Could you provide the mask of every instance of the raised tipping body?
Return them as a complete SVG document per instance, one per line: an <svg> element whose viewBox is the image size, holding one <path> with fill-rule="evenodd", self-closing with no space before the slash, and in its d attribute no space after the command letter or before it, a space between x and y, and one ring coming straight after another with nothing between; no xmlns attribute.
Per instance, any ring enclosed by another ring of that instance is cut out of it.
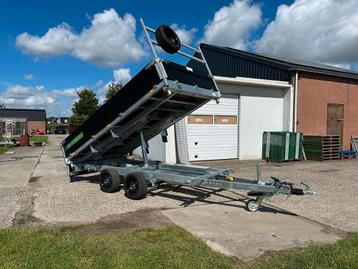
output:
<svg viewBox="0 0 358 269"><path fill-rule="evenodd" d="M64 140L62 144L65 156L73 163L86 162L105 158L112 155L122 156L131 152L141 144L140 131L143 132L144 137L148 140L157 135L194 110L213 99L218 99L220 95L212 80L207 74L197 73L175 63L163 61L159 62L153 61L141 71L107 102L100 107L97 112L86 121ZM167 77L165 82L157 70L163 66Z"/></svg>

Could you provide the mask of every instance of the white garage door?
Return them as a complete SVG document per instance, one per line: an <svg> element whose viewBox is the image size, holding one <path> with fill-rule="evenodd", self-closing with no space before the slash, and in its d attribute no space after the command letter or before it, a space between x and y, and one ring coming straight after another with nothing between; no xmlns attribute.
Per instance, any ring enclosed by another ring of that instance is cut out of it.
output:
<svg viewBox="0 0 358 269"><path fill-rule="evenodd" d="M240 120L239 147L239 159L243 160L256 159L261 159L262 155L262 142L263 132L268 131L283 131L284 100L282 96L282 90L275 89L271 91L267 90L261 92L266 94L266 96L240 95L240 112L242 116Z"/></svg>
<svg viewBox="0 0 358 269"><path fill-rule="evenodd" d="M219 105L214 101L210 101L210 102L194 112L187 118L187 135L188 145L189 161L210 160L237 158L238 146L238 96L231 96L229 97L221 98Z"/></svg>

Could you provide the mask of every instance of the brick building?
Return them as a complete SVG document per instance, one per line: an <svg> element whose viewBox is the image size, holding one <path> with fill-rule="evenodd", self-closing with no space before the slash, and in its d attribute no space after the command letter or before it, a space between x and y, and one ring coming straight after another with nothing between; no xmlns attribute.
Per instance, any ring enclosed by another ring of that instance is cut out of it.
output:
<svg viewBox="0 0 358 269"><path fill-rule="evenodd" d="M30 134L32 129L46 130L46 111L41 109L12 109L0 109L0 135L11 136L17 136L22 135L26 132Z"/></svg>
<svg viewBox="0 0 358 269"><path fill-rule="evenodd" d="M180 162L236 158L241 159L260 159L262 154L262 135L264 131L295 131L302 132L307 135L341 135L341 147L349 150L351 135L358 135L358 73L351 70L343 69L331 66L243 51L235 49L205 44L200 45L222 95L219 105L211 102L194 112L188 117L177 124L175 130L169 131L174 137L169 141L174 141L174 146L169 143L161 146L160 138L153 139L151 143L152 152L159 153L151 158L166 161L179 160ZM204 67L196 62L190 61L187 66L195 70L199 70ZM152 150L158 146L162 149Z"/></svg>
<svg viewBox="0 0 358 269"><path fill-rule="evenodd" d="M358 78L348 77L343 77L328 75L315 74L304 72L298 72L297 94L298 98L297 107L297 130L304 133L311 134L324 134L341 135L343 148L349 149L350 145L350 139L352 135L358 135Z"/></svg>

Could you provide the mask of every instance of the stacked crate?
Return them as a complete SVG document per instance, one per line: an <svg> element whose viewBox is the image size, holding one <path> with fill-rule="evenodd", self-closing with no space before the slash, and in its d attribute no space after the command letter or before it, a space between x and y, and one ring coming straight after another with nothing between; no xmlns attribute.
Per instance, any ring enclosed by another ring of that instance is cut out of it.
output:
<svg viewBox="0 0 358 269"><path fill-rule="evenodd" d="M317 136L315 135L305 135L304 138L303 144L306 155L307 160L316 160L320 161L329 160L335 160L340 158L339 152L341 147L340 144L340 136L334 135Z"/></svg>
<svg viewBox="0 0 358 269"><path fill-rule="evenodd" d="M264 132L263 136L262 159L273 162L280 162L287 161L302 160L302 147L303 133L289 132L281 131L283 132Z"/></svg>

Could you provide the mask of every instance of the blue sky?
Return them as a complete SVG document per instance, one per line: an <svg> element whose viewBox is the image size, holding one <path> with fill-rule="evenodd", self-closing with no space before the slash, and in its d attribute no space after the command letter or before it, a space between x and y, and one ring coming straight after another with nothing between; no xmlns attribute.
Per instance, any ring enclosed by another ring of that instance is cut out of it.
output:
<svg viewBox="0 0 358 269"><path fill-rule="evenodd" d="M102 101L107 82L116 80L125 82L146 64L151 58L143 39L139 18L143 18L148 26L155 28L162 24L167 24L176 29L182 39L195 46L202 41L209 43L317 62L326 63L348 68L357 69L358 54L355 48L358 40L358 3L354 0L346 0L343 5L332 0L248 1L231 0L203 1L119 1L106 0L44 1L5 1L1 4L0 15L0 103L5 102L8 107L23 107L46 108L50 115L69 115L71 105L75 99L76 91L84 87L89 87L95 90Z"/></svg>

